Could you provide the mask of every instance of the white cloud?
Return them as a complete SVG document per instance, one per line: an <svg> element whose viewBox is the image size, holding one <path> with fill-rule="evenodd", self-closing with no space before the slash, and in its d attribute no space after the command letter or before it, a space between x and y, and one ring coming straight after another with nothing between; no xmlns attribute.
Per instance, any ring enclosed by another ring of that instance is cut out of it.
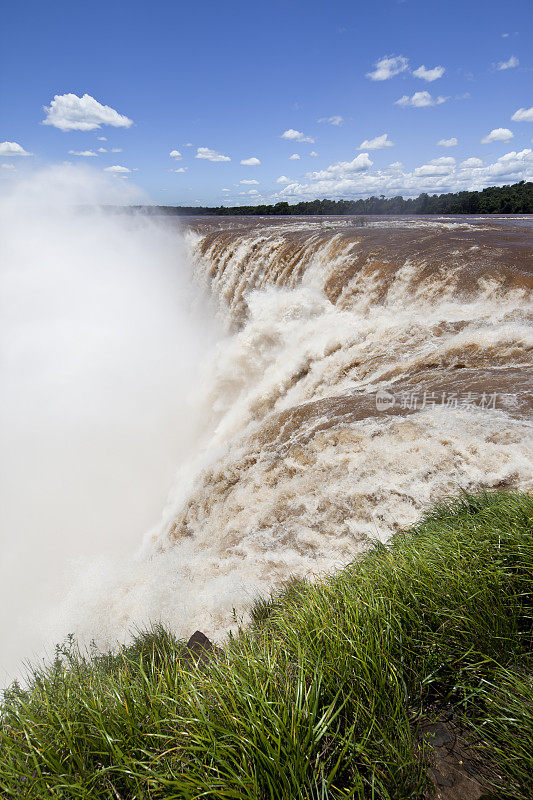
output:
<svg viewBox="0 0 533 800"><path fill-rule="evenodd" d="M405 95L398 99L394 104L404 107L412 107L416 108L427 107L442 104L448 99L447 97L439 96L434 99L428 91L422 91L416 92L410 97Z"/></svg>
<svg viewBox="0 0 533 800"><path fill-rule="evenodd" d="M522 178L531 180L533 177L533 151L530 147L519 152L512 151L500 157L494 164L490 165L486 168L492 177L503 179L503 182L512 178L518 180Z"/></svg>
<svg viewBox="0 0 533 800"><path fill-rule="evenodd" d="M337 115L326 118L322 118L318 119L318 123L328 123L334 126L339 126L343 124L344 120L342 116Z"/></svg>
<svg viewBox="0 0 533 800"><path fill-rule="evenodd" d="M240 162L241 165L246 166L257 166L261 164L261 162L259 158L255 157L249 157L251 158L242 159Z"/></svg>
<svg viewBox="0 0 533 800"><path fill-rule="evenodd" d="M97 153L91 150L78 151L70 150L68 152L73 155L87 157L96 157Z"/></svg>
<svg viewBox="0 0 533 800"><path fill-rule="evenodd" d="M471 157L461 162L460 166L463 168L478 168L483 166L483 162L482 159L475 157Z"/></svg>
<svg viewBox="0 0 533 800"><path fill-rule="evenodd" d="M169 171L176 173L184 173L187 171L188 167L179 167L181 168L172 169Z"/></svg>
<svg viewBox="0 0 533 800"><path fill-rule="evenodd" d="M523 108L518 109L513 115L511 119L514 121L524 121L533 122L533 106L527 109Z"/></svg>
<svg viewBox="0 0 533 800"><path fill-rule="evenodd" d="M259 185L259 181L258 181L254 179L244 179L240 181L241 184L246 185Z"/></svg>
<svg viewBox="0 0 533 800"><path fill-rule="evenodd" d="M444 138L438 141L437 144L438 146L447 147L447 148L456 146L458 145L458 141L456 137L452 137L448 139Z"/></svg>
<svg viewBox="0 0 533 800"><path fill-rule="evenodd" d="M296 153L293 153L293 154L289 156L289 160L300 160L300 155Z"/></svg>
<svg viewBox="0 0 533 800"><path fill-rule="evenodd" d="M310 157L318 157L318 153L315 151L311 151L309 154Z"/></svg>
<svg viewBox="0 0 533 800"><path fill-rule="evenodd" d="M6 163L1 165L1 168L5 170L12 171L16 171L16 167L12 164L11 164Z"/></svg>
<svg viewBox="0 0 533 800"><path fill-rule="evenodd" d="M499 71L510 69L519 66L519 59L512 54L509 59L505 61L498 62L495 67Z"/></svg>
<svg viewBox="0 0 533 800"><path fill-rule="evenodd" d="M276 181L276 183L281 184L286 184L290 183L290 179L285 176L286 175L281 175Z"/></svg>
<svg viewBox="0 0 533 800"><path fill-rule="evenodd" d="M198 147L196 152L195 158L200 159L208 160L212 162L227 162L231 161L230 157L224 155L218 152L206 147Z"/></svg>
<svg viewBox="0 0 533 800"><path fill-rule="evenodd" d="M224 188L223 187L222 192L227 193L231 192L232 191L228 188Z"/></svg>
<svg viewBox="0 0 533 800"><path fill-rule="evenodd" d="M132 171L131 170L124 166L118 165L113 165L115 166L111 166L104 168L104 172L105 171L117 174L122 174L129 173Z"/></svg>
<svg viewBox="0 0 533 800"><path fill-rule="evenodd" d="M372 80L377 81L387 80L404 71L408 68L408 59L400 55L401 56L385 56L376 62L374 71L367 73L366 76Z"/></svg>
<svg viewBox="0 0 533 800"><path fill-rule="evenodd" d="M374 164L369 157L368 153L362 153L349 162L338 162L329 166L324 170L307 174L311 180L326 180L330 178L341 176L345 176L369 169Z"/></svg>
<svg viewBox="0 0 533 800"><path fill-rule="evenodd" d="M394 142L387 138L389 134L385 133L381 135L369 140L364 140L358 148L358 150L362 150L366 149L373 150L383 149L384 148L394 146Z"/></svg>
<svg viewBox="0 0 533 800"><path fill-rule="evenodd" d="M110 152L114 153L118 153L122 152L122 148L111 148L111 150Z"/></svg>
<svg viewBox="0 0 533 800"><path fill-rule="evenodd" d="M103 147L99 147L101 148L98 148L98 152L102 153L106 153L107 151L107 149Z"/></svg>
<svg viewBox="0 0 533 800"><path fill-rule="evenodd" d="M527 148L519 152L510 152L497 159L494 163L484 166L479 158L468 159L460 164L453 163L453 159L437 159L412 171L406 171L399 161L381 170L362 169L358 171L353 169L353 162L341 162L330 167L326 170L308 175L305 183L290 182L279 191L277 198L285 200L313 199L320 196L353 199L375 195L416 197L424 191L431 194L469 190L479 190L489 186L499 185L533 179L533 149Z"/></svg>
<svg viewBox="0 0 533 800"><path fill-rule="evenodd" d="M436 176L449 174L453 171L456 161L454 157L442 157L440 158L434 159L414 170L414 175L419 177L422 176Z"/></svg>
<svg viewBox="0 0 533 800"><path fill-rule="evenodd" d="M133 124L132 120L108 106L103 105L86 93L81 97L71 93L62 95L55 95L49 107L43 107L47 114L43 124L55 127L63 131L78 130L87 131L97 129L104 125L129 128Z"/></svg>
<svg viewBox="0 0 533 800"><path fill-rule="evenodd" d="M425 65L422 65L412 72L413 76L417 77L424 80L428 82L432 82L436 80L441 78L444 74L445 68L441 66L437 66L430 69L425 67Z"/></svg>
<svg viewBox="0 0 533 800"><path fill-rule="evenodd" d="M496 128L491 131L488 135L481 139L481 143L486 144L500 141L504 142L508 141L514 137L512 131L506 128Z"/></svg>
<svg viewBox="0 0 533 800"><path fill-rule="evenodd" d="M99 136L97 137L98 141L107 141L107 137L103 136Z"/></svg>
<svg viewBox="0 0 533 800"><path fill-rule="evenodd" d="M287 129L281 136L281 138L291 141L314 143L315 140L311 137L306 135L302 132L292 129Z"/></svg>
<svg viewBox="0 0 533 800"><path fill-rule="evenodd" d="M179 160L181 160L182 156L180 152L178 150L174 149L175 150L170 151L169 156L174 159Z"/></svg>
<svg viewBox="0 0 533 800"><path fill-rule="evenodd" d="M5 142L0 143L0 157L10 156L30 156L34 154L28 152L19 144L15 142L3 141Z"/></svg>

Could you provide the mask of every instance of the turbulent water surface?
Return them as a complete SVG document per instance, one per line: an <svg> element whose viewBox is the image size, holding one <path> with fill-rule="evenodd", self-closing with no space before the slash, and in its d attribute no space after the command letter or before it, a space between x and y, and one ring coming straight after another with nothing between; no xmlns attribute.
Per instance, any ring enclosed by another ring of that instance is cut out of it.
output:
<svg viewBox="0 0 533 800"><path fill-rule="evenodd" d="M226 332L205 364L191 406L198 434L194 455L183 460L160 524L147 534L138 555L103 568L100 562L77 578L54 623L57 634L72 630L104 647L127 638L134 625L160 620L185 637L197 627L219 639L236 620L244 619L252 600L294 575L314 577L347 562L373 539L387 540L395 531L414 522L428 505L449 494L486 487L531 487L531 368L532 219L526 218L369 218L365 223L349 218L201 218L160 222L175 238L194 282L204 288Z"/></svg>
<svg viewBox="0 0 533 800"><path fill-rule="evenodd" d="M228 331L207 369L195 406L205 420L204 436L195 459L182 468L160 525L148 535L141 554L102 588L69 610L82 630L88 618L99 622L88 627L103 644L125 637L133 622L160 619L185 636L198 627L219 638L236 617L244 616L253 599L293 575L314 577L346 562L376 538L386 540L395 531L414 522L429 504L448 494L485 487L531 487L531 290L533 285L531 219L451 218L369 219L365 226L350 218L258 219L188 219L176 234L184 237L196 280L210 292Z"/></svg>

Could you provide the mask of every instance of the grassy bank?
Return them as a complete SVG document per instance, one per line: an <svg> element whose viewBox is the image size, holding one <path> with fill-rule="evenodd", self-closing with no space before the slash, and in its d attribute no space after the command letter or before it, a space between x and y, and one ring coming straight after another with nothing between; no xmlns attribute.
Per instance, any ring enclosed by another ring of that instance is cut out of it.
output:
<svg viewBox="0 0 533 800"><path fill-rule="evenodd" d="M197 663L180 642L159 628L138 636L132 646L113 656L81 655L71 642L48 669L36 672L29 690L12 689L3 704L0 723L0 795L9 798L113 799L228 798L423 798L432 790L427 767L431 746L418 733L434 721L446 719L481 762L486 797L526 799L532 797L533 677L531 654L533 607L533 498L516 493L487 493L438 507L412 530L398 534L388 546L378 545L345 569L314 585L294 581L281 595L256 603L251 626L229 642L224 652Z"/></svg>

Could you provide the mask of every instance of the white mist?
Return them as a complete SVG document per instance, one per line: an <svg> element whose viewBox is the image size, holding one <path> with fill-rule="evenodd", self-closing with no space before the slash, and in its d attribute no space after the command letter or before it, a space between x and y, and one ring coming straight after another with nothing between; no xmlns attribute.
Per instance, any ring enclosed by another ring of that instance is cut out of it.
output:
<svg viewBox="0 0 533 800"><path fill-rule="evenodd" d="M67 631L46 629L44 619L62 596L74 573L106 569L97 559L116 559L137 549L145 532L157 522L177 465L188 455L196 431L187 398L197 379L197 369L215 334L202 300L195 293L178 231L153 219L99 211L95 204L131 202L139 196L123 181L105 179L90 170L61 166L15 184L0 200L0 238L2 251L0 273L0 553L0 684L19 671L20 659L33 659ZM92 210L80 211L79 204L92 204Z"/></svg>

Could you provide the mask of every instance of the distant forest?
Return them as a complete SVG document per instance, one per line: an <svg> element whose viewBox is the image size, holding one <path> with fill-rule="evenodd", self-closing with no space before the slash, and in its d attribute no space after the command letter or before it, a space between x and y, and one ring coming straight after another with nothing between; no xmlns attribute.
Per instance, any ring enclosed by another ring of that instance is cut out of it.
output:
<svg viewBox="0 0 533 800"><path fill-rule="evenodd" d="M533 214L533 182L522 182L501 187L492 187L479 191L466 191L437 195L422 194L416 198L406 200L400 196L389 198L384 196L355 200L334 200L326 199L290 204L286 202L280 202L273 205L255 205L231 207L193 207L173 206L143 207L147 212L183 215L413 215L436 214Z"/></svg>

